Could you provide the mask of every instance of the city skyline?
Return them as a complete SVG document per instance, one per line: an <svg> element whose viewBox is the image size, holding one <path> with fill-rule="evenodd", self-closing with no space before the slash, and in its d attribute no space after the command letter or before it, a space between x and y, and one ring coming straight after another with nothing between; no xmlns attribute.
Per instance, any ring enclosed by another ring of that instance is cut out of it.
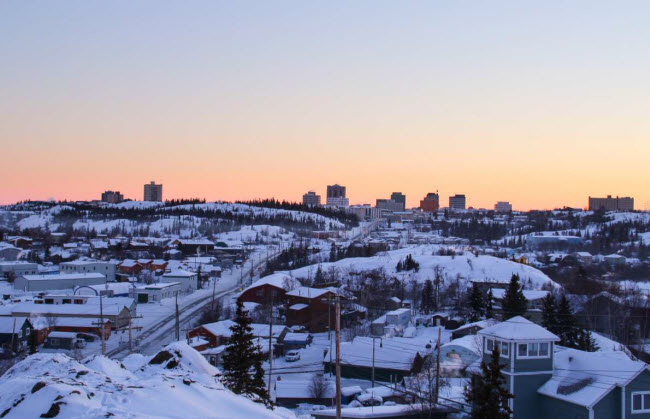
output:
<svg viewBox="0 0 650 419"><path fill-rule="evenodd" d="M115 8L106 3L28 4L0 4L1 32L11 41L0 46L6 65L0 73L3 153L0 169L0 204L30 199L96 199L103 189L118 190L131 199L141 196L142 183L153 177L165 185L165 199L196 197L231 201L270 197L296 201L311 188L324 197L324 186L336 181L349 187L350 204L370 203L399 189L407 196L407 207L415 207L427 192L440 189L443 203L448 195L466 194L470 206L491 208L497 200L508 200L519 210L568 206L586 208L588 196L634 196L637 209L648 209L650 174L646 169L650 129L645 112L650 85L646 74L650 65L644 41L650 34L645 19L646 2L625 9L606 2L573 2L569 4L401 4L361 2L334 8L312 3L290 2L282 6L260 2L250 6L198 1L192 9L170 4L163 8L146 1Z"/></svg>

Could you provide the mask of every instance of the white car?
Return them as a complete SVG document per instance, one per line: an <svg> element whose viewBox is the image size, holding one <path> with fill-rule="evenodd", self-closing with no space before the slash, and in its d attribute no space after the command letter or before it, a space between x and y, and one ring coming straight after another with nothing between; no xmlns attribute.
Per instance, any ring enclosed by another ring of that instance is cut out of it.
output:
<svg viewBox="0 0 650 419"><path fill-rule="evenodd" d="M297 350L291 350L287 352L285 356L285 360L288 362L294 362L300 360L300 352Z"/></svg>

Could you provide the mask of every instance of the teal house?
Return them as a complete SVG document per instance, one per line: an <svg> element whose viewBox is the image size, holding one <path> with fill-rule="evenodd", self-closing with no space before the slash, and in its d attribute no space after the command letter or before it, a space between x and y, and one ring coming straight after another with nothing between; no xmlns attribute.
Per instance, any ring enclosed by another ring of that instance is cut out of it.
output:
<svg viewBox="0 0 650 419"><path fill-rule="evenodd" d="M650 419L650 372L646 363L631 360L624 352L597 352L591 353L557 346L558 337L542 327L533 323L522 317L516 317L477 332L483 344L483 361L490 362L493 345L499 346L507 388L514 398L510 401L514 419L541 419L545 418L598 419L611 418ZM477 362L469 370L476 375L481 372Z"/></svg>

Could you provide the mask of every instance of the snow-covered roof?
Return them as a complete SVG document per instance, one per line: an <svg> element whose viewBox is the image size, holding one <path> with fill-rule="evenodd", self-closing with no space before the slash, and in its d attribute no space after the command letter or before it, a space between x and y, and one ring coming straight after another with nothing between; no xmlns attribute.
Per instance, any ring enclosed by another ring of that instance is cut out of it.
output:
<svg viewBox="0 0 650 419"><path fill-rule="evenodd" d="M216 322L203 325L201 326L216 336L230 337L232 334L230 327L236 323L230 319ZM269 324L258 324L254 323L250 325L252 329L252 334L257 337L269 337ZM285 329L284 325L275 324L273 327L273 337L279 337Z"/></svg>
<svg viewBox="0 0 650 419"><path fill-rule="evenodd" d="M474 353L479 356L481 355L481 342L477 343L477 339L480 339L475 335L467 335L453 340L443 345L442 344L442 348L451 349L454 347L460 347L468 350Z"/></svg>
<svg viewBox="0 0 650 419"><path fill-rule="evenodd" d="M301 303L296 304L292 305L288 308L291 310L297 311L302 310L308 307L309 307L309 305Z"/></svg>
<svg viewBox="0 0 650 419"><path fill-rule="evenodd" d="M106 277L102 274L98 273L61 273L57 274L33 275L23 275L24 278L29 281L37 281L72 280L89 279L91 278L96 279L103 279Z"/></svg>
<svg viewBox="0 0 650 419"><path fill-rule="evenodd" d="M516 316L503 322L484 329L478 332L478 335L483 336L494 337L502 340L517 341L559 341L560 339L555 335L544 328L520 316Z"/></svg>
<svg viewBox="0 0 650 419"><path fill-rule="evenodd" d="M0 334L9 334L16 333L20 332L22 325L24 324L25 318L20 318L6 317L2 316L4 317L0 317Z"/></svg>
<svg viewBox="0 0 650 419"><path fill-rule="evenodd" d="M499 323L497 320L491 318L491 319L482 320L470 323L468 323L459 327L458 328L453 330L452 332L457 332L472 328L472 327L476 327L480 329L484 329L492 326Z"/></svg>
<svg viewBox="0 0 650 419"><path fill-rule="evenodd" d="M312 399L311 380L278 380L275 387L276 397L280 398L299 399ZM335 395L335 385L334 381L325 381L322 398L333 398Z"/></svg>
<svg viewBox="0 0 650 419"><path fill-rule="evenodd" d="M522 290L524 297L528 300L537 300L545 298L549 293L549 291L541 290ZM494 288L492 290L493 297L496 299L501 299L505 296L506 289Z"/></svg>
<svg viewBox="0 0 650 419"><path fill-rule="evenodd" d="M306 287L302 286L304 287L299 287L287 293L288 296L307 298L311 299L318 298L327 293L330 292L336 293L336 290L332 288L316 288Z"/></svg>
<svg viewBox="0 0 650 419"><path fill-rule="evenodd" d="M591 407L600 400L616 386L623 386L627 384L648 367L644 362L630 360L623 352L586 352L573 349L567 349L554 353L554 370L552 378L538 389L538 393L586 407Z"/></svg>
<svg viewBox="0 0 650 419"><path fill-rule="evenodd" d="M278 272L273 274L266 276L256 281L244 290L244 292L251 289L264 285L270 285L277 288L285 289L285 286L295 287L301 285L296 279L285 273Z"/></svg>
<svg viewBox="0 0 650 419"><path fill-rule="evenodd" d="M183 270L179 269L163 275L164 278L175 278L179 277L190 278L197 275L196 273Z"/></svg>
<svg viewBox="0 0 650 419"><path fill-rule="evenodd" d="M73 339L77 338L77 334L73 332L67 332L53 331L48 334L48 339L54 338Z"/></svg>

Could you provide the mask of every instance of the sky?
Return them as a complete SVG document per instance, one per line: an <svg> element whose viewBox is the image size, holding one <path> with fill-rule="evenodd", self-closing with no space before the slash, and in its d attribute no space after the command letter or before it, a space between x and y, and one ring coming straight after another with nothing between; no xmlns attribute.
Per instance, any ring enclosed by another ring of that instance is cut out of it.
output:
<svg viewBox="0 0 650 419"><path fill-rule="evenodd" d="M637 209L650 208L650 117L649 1L626 1L378 1L103 1L27 2L7 0L0 3L0 204L29 199L99 199L102 190L120 190L127 198L142 199L143 184L153 180L164 185L164 198L198 197L216 201L272 197L297 201L310 189L324 196L326 184L346 184L351 203L373 203L395 191L406 193L408 206L416 206L427 193L439 191L444 206L449 195L464 193L470 206L491 208L496 201L508 200L519 210L586 206L588 196L634 196Z"/></svg>

